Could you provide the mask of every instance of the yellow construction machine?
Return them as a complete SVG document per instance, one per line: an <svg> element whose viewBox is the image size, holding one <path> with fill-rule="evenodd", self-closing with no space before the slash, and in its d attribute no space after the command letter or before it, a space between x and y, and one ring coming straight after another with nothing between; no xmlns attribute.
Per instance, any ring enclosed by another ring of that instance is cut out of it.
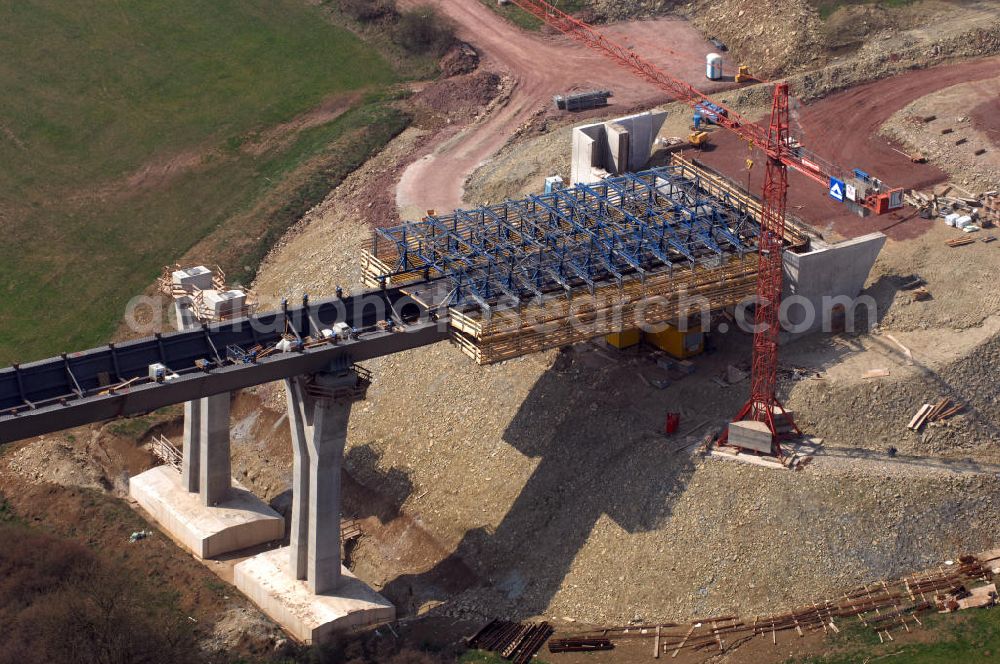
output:
<svg viewBox="0 0 1000 664"><path fill-rule="evenodd" d="M738 66L738 71L735 77L735 83L741 83L749 81L757 81L760 80L750 74L749 67L742 64Z"/></svg>
<svg viewBox="0 0 1000 664"><path fill-rule="evenodd" d="M696 147L700 148L708 143L709 133L706 131L695 130L690 133L688 140L692 147Z"/></svg>

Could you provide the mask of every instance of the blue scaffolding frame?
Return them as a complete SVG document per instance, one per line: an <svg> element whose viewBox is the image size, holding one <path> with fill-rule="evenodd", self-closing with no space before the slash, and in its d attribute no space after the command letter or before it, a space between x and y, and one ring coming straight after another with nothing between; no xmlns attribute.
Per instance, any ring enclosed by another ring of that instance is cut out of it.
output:
<svg viewBox="0 0 1000 664"><path fill-rule="evenodd" d="M679 269L718 268L728 258L756 251L759 224L746 205L728 196L713 196L702 186L700 178L675 166L665 166L493 205L439 215L375 231L369 252L383 269L372 280L381 283L410 284L443 280L442 296L436 304L461 308L476 306L487 311L501 304L511 306L555 292L587 289L593 294L599 287Z"/></svg>

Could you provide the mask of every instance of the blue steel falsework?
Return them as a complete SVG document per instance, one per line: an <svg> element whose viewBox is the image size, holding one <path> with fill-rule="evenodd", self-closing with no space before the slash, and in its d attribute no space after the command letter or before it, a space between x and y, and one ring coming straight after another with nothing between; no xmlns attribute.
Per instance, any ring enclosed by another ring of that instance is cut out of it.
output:
<svg viewBox="0 0 1000 664"><path fill-rule="evenodd" d="M435 304L461 308L472 307L489 310L502 300L516 303L557 291L594 290L599 286L682 267L718 267L726 257L755 251L760 226L743 201L724 193L710 195L698 175L671 166L610 178L601 181L470 210L463 210L375 231L370 253L389 269L375 278L383 283L399 284L445 279L450 287Z"/></svg>

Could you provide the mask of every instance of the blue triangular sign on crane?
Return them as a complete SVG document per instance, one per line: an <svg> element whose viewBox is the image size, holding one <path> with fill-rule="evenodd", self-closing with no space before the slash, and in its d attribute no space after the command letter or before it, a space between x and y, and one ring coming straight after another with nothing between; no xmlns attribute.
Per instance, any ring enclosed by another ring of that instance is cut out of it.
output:
<svg viewBox="0 0 1000 664"><path fill-rule="evenodd" d="M830 182L829 193L830 197L840 202L844 202L845 188L845 183L842 181L831 177Z"/></svg>

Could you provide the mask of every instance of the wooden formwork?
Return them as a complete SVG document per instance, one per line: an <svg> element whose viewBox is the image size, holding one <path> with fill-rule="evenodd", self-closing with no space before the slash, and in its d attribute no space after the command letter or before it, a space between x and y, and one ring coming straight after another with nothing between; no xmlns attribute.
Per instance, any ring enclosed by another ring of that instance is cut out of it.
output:
<svg viewBox="0 0 1000 664"><path fill-rule="evenodd" d="M757 269L757 254L748 254L742 258L734 257L718 268L679 269L625 282L620 289L616 283L596 290L595 294L585 293L569 297L554 295L541 302L527 304L517 309L495 311L486 318L479 312L449 311L454 341L479 364L489 364L531 353L574 343L610 333L676 321L736 304L754 294Z"/></svg>

